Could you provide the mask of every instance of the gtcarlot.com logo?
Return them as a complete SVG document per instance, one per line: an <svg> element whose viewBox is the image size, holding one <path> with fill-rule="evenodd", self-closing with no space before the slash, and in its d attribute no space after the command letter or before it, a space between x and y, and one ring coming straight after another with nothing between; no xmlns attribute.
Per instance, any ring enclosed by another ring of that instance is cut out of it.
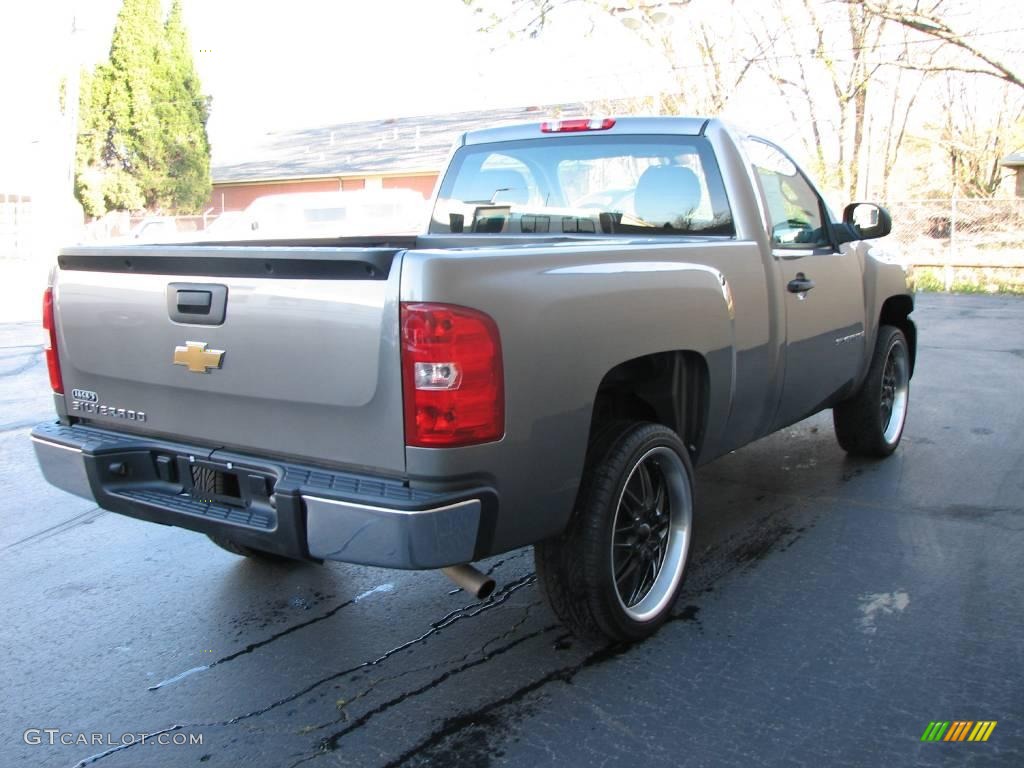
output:
<svg viewBox="0 0 1024 768"><path fill-rule="evenodd" d="M949 742L983 742L988 741L998 721L931 721L920 738L921 742L936 742L940 741Z"/></svg>
<svg viewBox="0 0 1024 768"><path fill-rule="evenodd" d="M179 746L203 744L203 734L176 732L141 733L129 732L118 734L113 733L64 731L57 728L29 728L23 732L23 742L29 745L65 745L107 747L125 747L137 744L150 744Z"/></svg>

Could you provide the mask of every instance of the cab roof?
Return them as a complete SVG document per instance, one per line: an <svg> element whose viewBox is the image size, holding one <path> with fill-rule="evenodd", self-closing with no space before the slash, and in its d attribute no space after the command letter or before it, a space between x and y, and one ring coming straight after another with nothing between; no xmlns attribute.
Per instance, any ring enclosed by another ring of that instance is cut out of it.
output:
<svg viewBox="0 0 1024 768"><path fill-rule="evenodd" d="M615 117L613 126L606 128L597 128L567 132L555 130L543 130L543 126L558 122L554 120L507 125L472 131L463 134L462 145L471 145L542 138L551 138L563 135L634 135L638 134L657 135L678 135L695 136L702 135L711 119L702 117L656 116L654 117ZM563 122L578 122L579 118L570 118ZM601 118L596 118L590 122L601 124Z"/></svg>

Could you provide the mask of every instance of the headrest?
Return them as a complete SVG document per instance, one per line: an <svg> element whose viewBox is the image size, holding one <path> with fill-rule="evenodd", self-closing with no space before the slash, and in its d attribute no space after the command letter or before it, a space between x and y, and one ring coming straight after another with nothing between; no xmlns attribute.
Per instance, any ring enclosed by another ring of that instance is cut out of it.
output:
<svg viewBox="0 0 1024 768"><path fill-rule="evenodd" d="M464 193L461 192L455 196L466 201L491 201L498 203L525 204L529 199L529 190L525 177L519 172L509 169L493 169L481 171L472 177L472 182Z"/></svg>
<svg viewBox="0 0 1024 768"><path fill-rule="evenodd" d="M681 219L689 219L701 204L702 194L698 176L690 169L682 166L656 165L645 170L638 181L634 199L635 213L644 221L661 227L667 224L675 227Z"/></svg>

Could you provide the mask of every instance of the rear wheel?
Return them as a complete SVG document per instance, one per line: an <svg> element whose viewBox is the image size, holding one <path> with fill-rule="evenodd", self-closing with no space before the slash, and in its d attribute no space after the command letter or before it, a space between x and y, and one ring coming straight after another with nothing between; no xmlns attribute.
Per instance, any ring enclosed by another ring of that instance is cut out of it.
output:
<svg viewBox="0 0 1024 768"><path fill-rule="evenodd" d="M910 362L909 350L904 333L894 326L881 326L869 371L858 393L852 398L836 406L833 410L835 432L840 446L850 454L880 458L888 456L896 449L902 436L909 404Z"/></svg>
<svg viewBox="0 0 1024 768"><path fill-rule="evenodd" d="M667 619L682 585L692 532L693 497L692 468L684 445L675 432L659 424L641 423L612 429L590 452L572 522L564 535L535 545L537 571L545 597L562 622L577 635L621 641L637 641L654 633Z"/></svg>

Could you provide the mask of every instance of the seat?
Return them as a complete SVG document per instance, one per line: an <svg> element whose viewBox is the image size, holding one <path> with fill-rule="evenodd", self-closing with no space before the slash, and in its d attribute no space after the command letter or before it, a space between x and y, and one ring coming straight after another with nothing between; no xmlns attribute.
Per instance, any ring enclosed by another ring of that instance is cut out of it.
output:
<svg viewBox="0 0 1024 768"><path fill-rule="evenodd" d="M689 229L693 215L702 203L702 192L699 180L694 170L681 166L657 165L646 169L638 180L634 200L635 214L645 222L661 227L672 227L682 229Z"/></svg>

